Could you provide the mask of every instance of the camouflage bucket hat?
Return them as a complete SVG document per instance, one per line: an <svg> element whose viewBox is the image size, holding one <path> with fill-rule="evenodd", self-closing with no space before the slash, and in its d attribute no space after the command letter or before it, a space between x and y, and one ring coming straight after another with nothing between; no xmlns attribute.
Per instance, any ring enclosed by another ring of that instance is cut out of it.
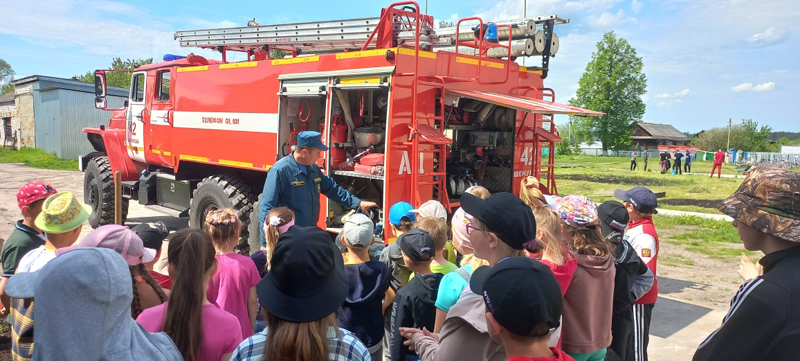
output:
<svg viewBox="0 0 800 361"><path fill-rule="evenodd" d="M790 170L766 166L761 166L752 171L736 192L717 206L719 210L737 220L761 232L769 234L782 239L800 243L800 174Z"/></svg>

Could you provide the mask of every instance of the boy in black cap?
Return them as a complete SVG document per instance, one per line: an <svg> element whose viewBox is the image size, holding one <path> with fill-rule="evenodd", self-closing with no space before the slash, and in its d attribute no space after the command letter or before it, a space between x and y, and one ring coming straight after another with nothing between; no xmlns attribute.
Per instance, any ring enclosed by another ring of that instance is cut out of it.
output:
<svg viewBox="0 0 800 361"><path fill-rule="evenodd" d="M405 265L416 274L407 284L399 289L394 300L392 310L392 338L390 344L391 361L402 361L419 359L416 353L403 344L404 339L400 332L399 327L423 328L430 330L434 330L436 309L435 304L438 292L439 285L443 275L439 273L432 273L430 266L435 254L435 245L433 239L429 233L420 229L413 229L399 237L397 241L402 251Z"/></svg>
<svg viewBox="0 0 800 361"><path fill-rule="evenodd" d="M644 262L636 254L634 249L627 241L623 240L623 234L629 220L629 215L624 205L616 201L606 201L598 207L598 213L602 235L614 245L614 262L616 268L612 323L612 342L605 360L622 361L632 360L634 352L633 345L633 333L634 327L632 313L632 303L649 291L653 284L654 280L653 274Z"/></svg>
<svg viewBox="0 0 800 361"><path fill-rule="evenodd" d="M169 276L155 271L155 265L160 258L163 242L169 235L170 231L164 222L155 222L153 223L143 223L131 229L134 232L141 238L145 249L145 254L143 261L145 268L152 278L164 289L172 289L172 282Z"/></svg>
<svg viewBox="0 0 800 361"><path fill-rule="evenodd" d="M483 297L486 310L485 315L489 334L492 340L504 346L508 361L570 361L574 359L556 347L548 347L547 343L550 335L558 327L562 309L562 298L560 286L548 267L538 261L524 257L510 257L498 263L496 267L484 266L476 270L470 279L470 287L473 292Z"/></svg>
<svg viewBox="0 0 800 361"><path fill-rule="evenodd" d="M651 216L658 213L656 209L658 205L655 194L647 188L642 186L638 186L626 191L619 189L615 191L614 196L623 202L630 217L629 229L623 238L633 247L637 254L652 272L654 277L657 275L657 261L659 249L659 241ZM658 281L654 278L654 282L649 292L634 302L633 311L633 320L635 325L642 325L634 328L634 361L648 361L647 350L649 342L649 333L652 310L658 298Z"/></svg>

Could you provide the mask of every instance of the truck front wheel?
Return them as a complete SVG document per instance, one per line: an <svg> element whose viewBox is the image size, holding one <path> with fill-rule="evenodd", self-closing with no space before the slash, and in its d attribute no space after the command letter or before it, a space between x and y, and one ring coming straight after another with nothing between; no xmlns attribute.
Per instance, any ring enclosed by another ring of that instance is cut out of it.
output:
<svg viewBox="0 0 800 361"><path fill-rule="evenodd" d="M90 205L93 211L88 220L91 227L96 228L100 226L114 223L115 215L113 173L107 156L91 158L85 170L84 185L84 203ZM122 198L122 222L124 223L127 219L129 200L126 198Z"/></svg>
<svg viewBox="0 0 800 361"><path fill-rule="evenodd" d="M242 254L248 254L248 233L251 214L255 197L250 188L243 180L231 175L219 175L205 178L199 183L193 194L190 204L189 216L190 216L189 224L191 228L202 229L207 213L213 209L219 209L230 208L234 209L238 218L242 224L239 241L236 250Z"/></svg>

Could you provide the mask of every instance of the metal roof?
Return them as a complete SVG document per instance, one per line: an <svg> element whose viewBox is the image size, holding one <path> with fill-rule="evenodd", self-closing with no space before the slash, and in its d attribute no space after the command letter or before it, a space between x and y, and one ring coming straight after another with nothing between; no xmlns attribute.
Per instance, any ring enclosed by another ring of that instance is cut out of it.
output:
<svg viewBox="0 0 800 361"><path fill-rule="evenodd" d="M94 93L94 84L77 80L54 77L38 75L34 75L12 81L15 86L19 86L25 84L39 82L40 84L38 89L34 88L34 90L42 91L59 88L60 89L67 89L81 92ZM107 94L113 96L128 97L128 89L119 87L109 86L107 89Z"/></svg>
<svg viewBox="0 0 800 361"><path fill-rule="evenodd" d="M6 94L0 95L0 104L5 103L13 103L15 98L15 96L14 92L11 92Z"/></svg>
<svg viewBox="0 0 800 361"><path fill-rule="evenodd" d="M604 113L594 111L571 106L532 98L480 91L457 89L448 89L447 92L456 95L500 105L506 107L536 114L562 114L580 116L602 116Z"/></svg>
<svg viewBox="0 0 800 361"><path fill-rule="evenodd" d="M651 137L643 136L633 136L632 139L657 139L680 140L690 140L690 138L669 124L663 124L640 122L636 122L637 126L642 128Z"/></svg>

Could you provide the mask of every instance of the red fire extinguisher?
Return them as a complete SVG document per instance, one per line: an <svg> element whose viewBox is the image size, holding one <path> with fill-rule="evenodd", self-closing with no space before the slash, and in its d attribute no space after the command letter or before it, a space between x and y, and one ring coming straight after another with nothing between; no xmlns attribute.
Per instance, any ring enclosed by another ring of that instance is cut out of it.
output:
<svg viewBox="0 0 800 361"><path fill-rule="evenodd" d="M305 117L303 117L303 112L304 110L303 105L301 102L298 114L299 121L299 125L298 129L295 129L293 122L290 122L290 139L289 143L290 147L297 144L297 135L301 132L308 130L308 119L310 118L311 110L311 105L310 100L306 99L308 109L306 113Z"/></svg>
<svg viewBox="0 0 800 361"><path fill-rule="evenodd" d="M347 127L342 120L341 114L333 114L331 125L331 143L345 143L347 140ZM345 149L333 145L330 147L332 167L337 167L347 160L347 154Z"/></svg>

